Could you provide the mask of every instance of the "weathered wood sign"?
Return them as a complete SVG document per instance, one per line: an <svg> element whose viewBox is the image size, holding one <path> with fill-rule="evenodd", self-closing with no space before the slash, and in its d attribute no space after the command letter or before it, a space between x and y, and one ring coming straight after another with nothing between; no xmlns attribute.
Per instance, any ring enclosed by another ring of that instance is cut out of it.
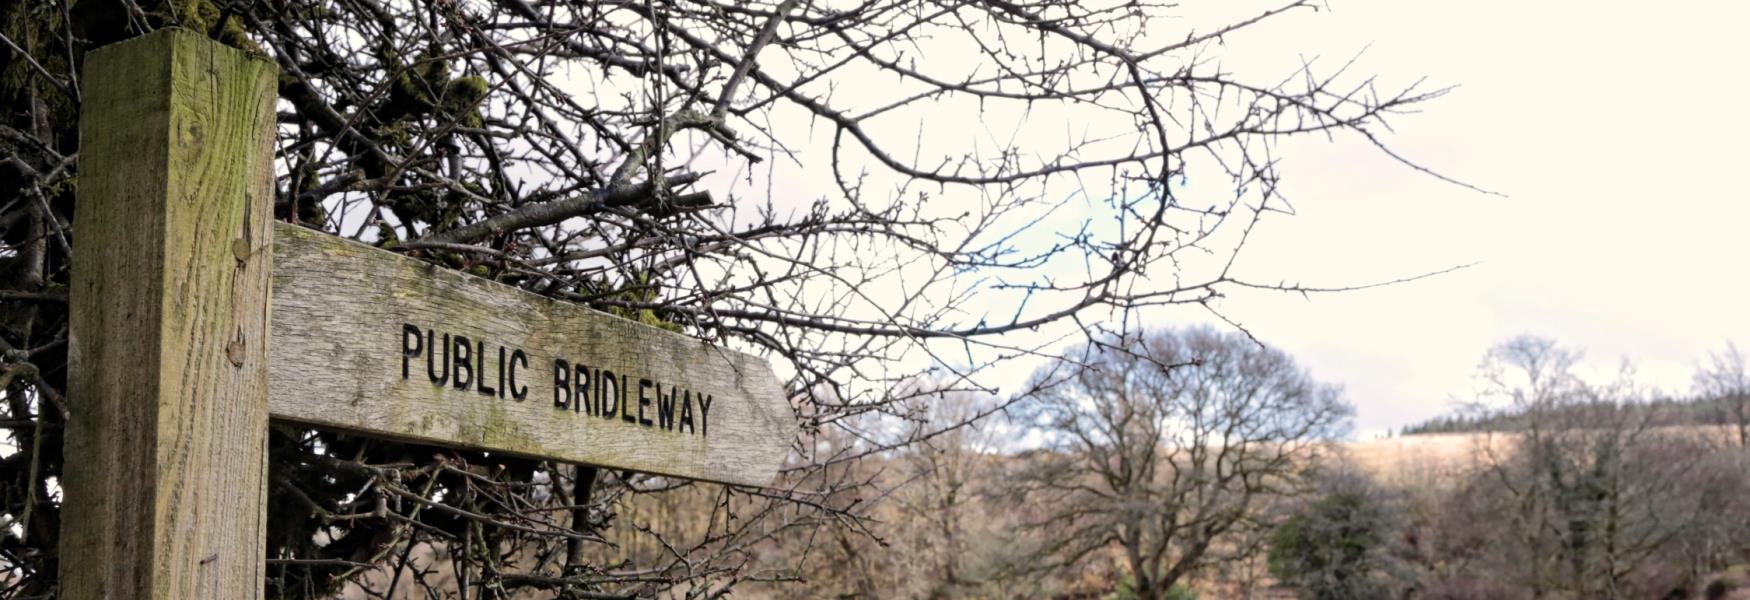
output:
<svg viewBox="0 0 1750 600"><path fill-rule="evenodd" d="M272 223L275 68L271 62L213 42L200 33L171 28L93 51L85 60L75 251L71 290L70 417L66 431L59 598L73 599L262 598L265 553L269 418L392 438L734 484L769 485L794 437L793 413L768 365L754 356L293 226Z"/></svg>
<svg viewBox="0 0 1750 600"><path fill-rule="evenodd" d="M423 442L445 444L717 482L763 485L771 482L792 438L794 416L769 366L761 359L692 338L290 225L275 224L269 386L269 407L275 418Z"/></svg>

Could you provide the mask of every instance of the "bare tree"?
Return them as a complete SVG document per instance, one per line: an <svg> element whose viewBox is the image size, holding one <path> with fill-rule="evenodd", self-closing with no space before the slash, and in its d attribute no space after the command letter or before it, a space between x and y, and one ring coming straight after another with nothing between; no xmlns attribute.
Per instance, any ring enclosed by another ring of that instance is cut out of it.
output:
<svg viewBox="0 0 1750 600"><path fill-rule="evenodd" d="M1715 500L1716 490L1730 488L1736 478L1716 467L1718 462L1694 430L1663 427L1653 393L1635 383L1633 369L1625 366L1614 381L1591 384L1574 373L1581 353L1546 338L1519 335L1494 346L1480 368L1486 382L1485 394L1509 399L1514 428L1498 433L1511 439L1511 444L1486 444L1484 468L1467 492L1484 498L1478 517L1505 515L1491 551L1486 553L1487 570L1506 576L1515 587L1532 597L1565 596L1616 598L1663 594L1667 588L1638 589L1636 581L1672 562L1686 537L1704 534L1700 530L1722 506Z"/></svg>
<svg viewBox="0 0 1750 600"><path fill-rule="evenodd" d="M933 428L960 423L968 424L919 441L895 457L904 470L903 486L895 492L895 505L903 523L898 524L897 531L908 538L907 555L914 562L905 578L908 596L916 598L952 598L976 595L991 576L988 552L998 519L980 500L985 496L1002 449L1002 440L991 421L977 418L998 404L995 397L963 391L939 391L938 400L927 410L928 419L915 423L913 427Z"/></svg>
<svg viewBox="0 0 1750 600"><path fill-rule="evenodd" d="M649 527L654 563L595 562L592 551L637 498L693 486L630 474L289 429L275 431L272 472L272 593L289 598L348 588L386 597L450 585L469 597L505 597L528 590L617 595L723 592L742 581L794 579L794 574L752 570L752 549L785 527L862 529L860 514L828 501L861 484L842 464L908 444L931 430L882 437L861 414L904 419L911 404L888 393L922 364L938 366L959 385L992 361L1044 354L1059 336L1124 334L1132 310L1167 303L1203 304L1232 288L1318 290L1248 281L1232 261L1264 216L1287 213L1275 143L1292 136L1347 136L1385 148L1388 120L1444 93L1412 84L1392 88L1341 63L1306 62L1291 72L1235 74L1220 67L1221 48L1260 23L1312 13L1314 1L1284 0L1228 22L1188 28L1172 4L1148 2L869 0L851 3L688 0L557 2L522 0L51 0L2 6L0 112L0 366L13 453L0 459L6 514L20 526L0 548L10 581L0 595L40 596L53 589L61 426L78 401L65 398L68 280L78 156L79 64L88 49L168 26L188 27L279 63L276 218L771 357L790 377L804 431L785 477L770 488L713 488L709 525L680 539ZM867 443L822 449L805 441L830 427ZM941 135L940 123L981 124L983 131ZM1194 197L1180 192L1186 177L1209 182ZM1052 342L1013 339L1040 328Z"/></svg>
<svg viewBox="0 0 1750 600"><path fill-rule="evenodd" d="M1737 443L1740 448L1750 448L1750 360L1743 355L1735 344L1728 342L1722 350L1710 352L1707 362L1700 366L1694 376L1694 391L1705 400L1717 401L1726 413L1727 421L1735 430Z"/></svg>
<svg viewBox="0 0 1750 600"><path fill-rule="evenodd" d="M1488 509L1509 516L1507 531L1513 538L1495 558L1501 562L1497 567L1534 598L1546 596L1561 586L1562 544L1568 524L1563 522L1561 495L1573 497L1585 494L1571 488L1592 483L1571 481L1559 445L1564 424L1550 422L1561 409L1578 404L1584 394L1584 384L1573 371L1582 354L1547 338L1521 335L1493 345L1477 368L1482 384L1479 406L1497 405L1526 419L1520 429L1500 433L1513 437L1517 443L1506 449L1486 440L1481 445L1491 477L1487 483L1506 504L1490 505Z"/></svg>
<svg viewBox="0 0 1750 600"><path fill-rule="evenodd" d="M1045 534L1033 567L1054 570L1110 551L1128 567L1136 597L1154 600L1199 567L1254 555L1258 551L1262 526L1259 509L1265 500L1298 491L1305 468L1318 456L1322 444L1341 432L1351 411L1335 387L1318 384L1284 352L1263 346L1241 334L1191 327L1087 344L1078 353L1086 368L1047 367L1036 377L1051 383L1021 408L1024 420L1044 435L1046 448L1006 477L1015 500L1038 516L1025 525Z"/></svg>

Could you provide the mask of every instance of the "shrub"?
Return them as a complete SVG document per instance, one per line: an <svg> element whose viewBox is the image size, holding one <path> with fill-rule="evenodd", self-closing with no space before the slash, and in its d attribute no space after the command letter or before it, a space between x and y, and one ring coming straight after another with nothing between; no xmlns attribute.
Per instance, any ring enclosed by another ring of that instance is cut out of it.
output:
<svg viewBox="0 0 1750 600"><path fill-rule="evenodd" d="M1367 486L1348 481L1312 501L1280 525L1270 537L1268 564L1271 574L1283 582L1298 588L1304 597L1319 600L1381 597L1386 595L1383 568L1383 554L1390 527L1383 503Z"/></svg>

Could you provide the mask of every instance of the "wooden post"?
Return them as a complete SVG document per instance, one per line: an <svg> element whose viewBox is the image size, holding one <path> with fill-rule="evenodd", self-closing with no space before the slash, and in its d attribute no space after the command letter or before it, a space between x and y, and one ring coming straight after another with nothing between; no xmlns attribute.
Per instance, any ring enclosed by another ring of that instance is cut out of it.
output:
<svg viewBox="0 0 1750 600"><path fill-rule="evenodd" d="M66 435L64 523L60 545L60 597L70 599L260 599L264 573L268 326L275 66L181 28L163 30L93 51L85 63L71 320L70 399L72 414Z"/></svg>

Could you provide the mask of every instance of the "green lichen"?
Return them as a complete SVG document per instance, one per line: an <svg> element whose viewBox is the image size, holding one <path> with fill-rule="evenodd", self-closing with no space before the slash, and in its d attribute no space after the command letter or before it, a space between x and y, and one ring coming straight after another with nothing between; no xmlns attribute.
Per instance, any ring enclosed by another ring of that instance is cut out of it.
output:
<svg viewBox="0 0 1750 600"><path fill-rule="evenodd" d="M386 249L393 249L399 246L401 241L395 228L386 222L379 221L376 226L380 241L379 247Z"/></svg>
<svg viewBox="0 0 1750 600"><path fill-rule="evenodd" d="M181 0L185 5L192 4L181 13L193 17L184 19L184 26L206 34L223 44L259 55L265 54L259 45L249 38L240 18L233 12L226 11L220 3L213 0Z"/></svg>
<svg viewBox="0 0 1750 600"><path fill-rule="evenodd" d="M375 139L397 146L404 147L413 145L413 133L407 123L396 121L372 128L371 133Z"/></svg>
<svg viewBox="0 0 1750 600"><path fill-rule="evenodd" d="M376 111L379 118L391 122L428 115L437 108L444 92L448 89L449 75L448 60L442 57L440 48L432 47L421 53L420 57L409 64L402 64L399 54L386 51L382 57L386 69L393 75L389 94L383 105Z"/></svg>
<svg viewBox="0 0 1750 600"><path fill-rule="evenodd" d="M43 0L25 0L0 4L0 29L10 41L36 60L37 66L9 47L0 47L0 99L9 107L29 107L35 102L46 111L46 121L55 124L75 124L77 107L67 92L71 71L68 61L69 52L61 40L68 25L57 3Z"/></svg>
<svg viewBox="0 0 1750 600"><path fill-rule="evenodd" d="M585 285L586 290L606 301L606 312L615 316L673 332L683 332L680 324L664 318L655 309L627 307L621 304L647 304L655 302L659 299L661 286L647 274L639 273L621 286L616 287L603 280L592 281Z"/></svg>
<svg viewBox="0 0 1750 600"><path fill-rule="evenodd" d="M474 76L458 78L451 81L446 92L446 100L455 102L454 106L464 107L470 106L485 96L488 90L488 86L485 78Z"/></svg>
<svg viewBox="0 0 1750 600"><path fill-rule="evenodd" d="M444 113L456 119L463 125L469 127L480 127L483 122L477 107L488 91L488 84L484 78L473 76L456 78L448 83L441 101L441 108Z"/></svg>

